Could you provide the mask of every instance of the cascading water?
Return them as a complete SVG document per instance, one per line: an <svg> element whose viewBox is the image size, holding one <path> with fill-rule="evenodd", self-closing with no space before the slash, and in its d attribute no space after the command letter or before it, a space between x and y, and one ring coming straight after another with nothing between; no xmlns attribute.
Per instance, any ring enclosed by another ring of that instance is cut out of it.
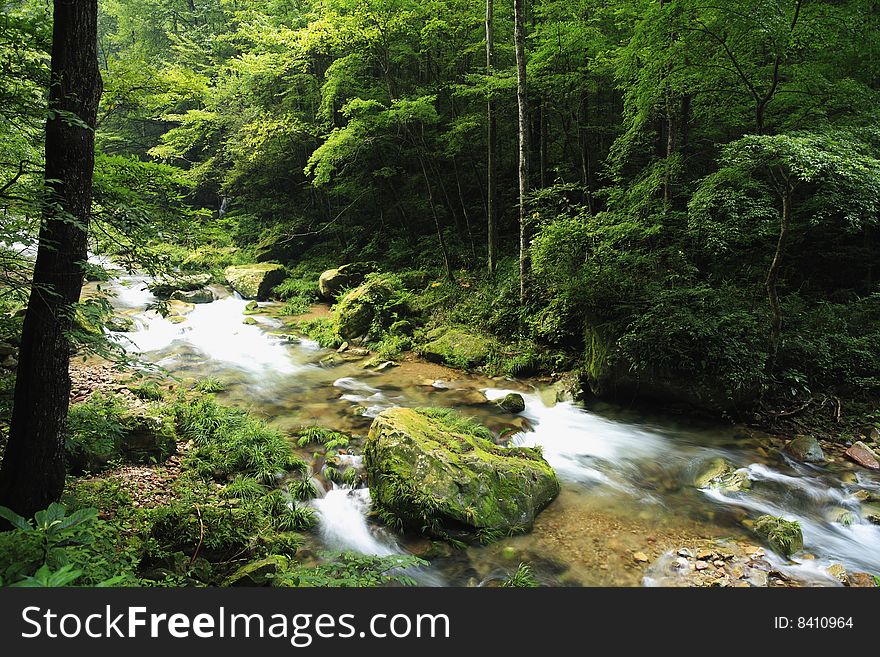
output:
<svg viewBox="0 0 880 657"><path fill-rule="evenodd" d="M739 520L767 513L800 521L807 550L817 558L790 562L770 554L776 568L810 582L829 582L824 568L834 560L848 567L880 573L880 528L864 519L852 494L858 489L880 491L880 476L860 470L857 481L845 483L837 470L758 457L754 451L733 439L731 428L678 426L668 421L626 421L567 402L545 405L540 395L521 391L527 405L521 415L529 429L519 429L510 440L510 445L539 446L560 477L563 490L551 528L564 538L575 534L588 516L566 518L582 505L632 517L638 523L643 515L659 526L678 526L695 517L719 528L719 533L747 535ZM364 433L371 418L390 406L453 406L490 424L507 422L511 417L490 404L464 406L462 391L482 390L491 401L511 393L477 377L441 381L433 371L426 383L408 382L398 373L371 373L352 363L326 368L318 364L324 352L312 341L291 342L269 332L280 323L256 314L257 324L243 324L246 301L234 294L196 307L174 322L149 309L157 301L147 288L144 276L121 276L105 285L114 291L113 306L133 318L136 329L120 336L131 350L179 375L215 376L232 383L229 400L296 426L309 421ZM320 517L319 537L325 548L385 556L404 552L392 535L369 521L369 490L334 486L312 504ZM719 456L749 475L752 490L740 493L694 489L693 480L702 465ZM494 560L492 548L471 548L482 551L491 562L480 577L511 564ZM450 583L461 583L474 575L450 575ZM351 467L360 467L356 456L342 455ZM534 536L514 540L541 541L539 525ZM440 583L421 571L421 583ZM558 559L578 559L579 549Z"/></svg>

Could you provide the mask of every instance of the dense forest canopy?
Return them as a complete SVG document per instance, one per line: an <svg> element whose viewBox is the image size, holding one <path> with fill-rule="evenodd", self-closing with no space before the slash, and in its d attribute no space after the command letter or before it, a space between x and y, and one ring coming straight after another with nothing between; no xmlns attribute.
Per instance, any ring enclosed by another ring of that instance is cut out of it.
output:
<svg viewBox="0 0 880 657"><path fill-rule="evenodd" d="M720 0L709 4L688 0L536 0L525 5L524 36L528 178L526 203L518 199L519 139L513 5L494 2L488 33L486 5L460 0L273 0L100 0L98 54L105 88L97 121L93 248L132 258L139 265L204 269L253 258L316 270L350 261L378 262L382 269L451 274L449 297L473 300L450 317L547 356L543 368L577 367L596 393L669 395L728 411L767 399L778 409L810 398L872 400L880 387L877 271L880 120L880 12L874 0ZM2 238L18 243L37 217L51 13L45 1L6 2L2 33ZM487 271L487 210L490 177L497 216L498 270ZM487 101L493 108L493 171L487 169ZM12 265L3 271L10 290L20 289L21 274ZM486 33L493 35L493 66L487 66ZM527 279L525 303L517 299L520 278Z"/></svg>
<svg viewBox="0 0 880 657"><path fill-rule="evenodd" d="M880 1L866 0L90 0L0 0L0 531L0 585L341 586L428 583L488 585L686 583L697 586L879 585L878 568L880 401ZM789 572L751 543L755 537L784 561L807 549L811 567ZM549 528L536 518L560 494Z"/></svg>

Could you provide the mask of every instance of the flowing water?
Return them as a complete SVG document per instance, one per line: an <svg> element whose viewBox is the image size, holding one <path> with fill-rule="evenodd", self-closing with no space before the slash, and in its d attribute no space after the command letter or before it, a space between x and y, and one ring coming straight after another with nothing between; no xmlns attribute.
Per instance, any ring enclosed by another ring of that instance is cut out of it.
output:
<svg viewBox="0 0 880 657"><path fill-rule="evenodd" d="M880 491L880 476L838 460L821 467L796 463L758 448L762 438L734 427L656 417L600 403L587 408L570 401L557 402L551 391L528 382L485 378L425 363L407 362L385 372L366 371L356 361L325 367L320 361L329 353L308 339L293 340L282 334L283 322L271 316L252 315L258 323L244 324L246 301L222 288L214 288L218 301L198 305L177 324L148 309L156 300L147 290L144 276L121 276L108 284L115 294L113 305L134 319L136 329L120 336L129 350L181 377L217 377L227 384L223 400L262 416L284 431L315 423L364 436L374 415L391 406L449 406L481 421L498 434L512 435L511 444L540 446L562 482L562 493L538 518L532 533L458 551L440 550L423 539L397 536L368 520L369 490L333 486L313 503L321 519L316 535L321 548L384 555L431 550L431 572L421 576L422 584L481 584L508 574L521 561L528 561L543 580L564 585L638 585L652 582L643 577L644 565L633 562L634 551L656 555L695 540L726 539L755 541L743 524L765 512L801 522L806 554L788 563L771 554L778 566L810 585L833 584L824 568L837 561L849 569L880 573L880 528L863 518L859 501L852 496L858 490ZM695 489L692 484L701 467L717 456L747 471L753 483L751 491L736 493ZM508 415L486 402L512 391L522 393L527 407L519 416Z"/></svg>

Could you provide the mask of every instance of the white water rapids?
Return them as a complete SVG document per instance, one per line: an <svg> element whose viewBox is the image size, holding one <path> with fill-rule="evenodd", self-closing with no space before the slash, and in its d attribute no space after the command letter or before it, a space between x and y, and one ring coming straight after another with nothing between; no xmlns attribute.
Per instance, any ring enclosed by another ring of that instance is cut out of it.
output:
<svg viewBox="0 0 880 657"><path fill-rule="evenodd" d="M684 427L660 420L653 424L612 419L568 401L546 406L538 393L525 393L524 417L532 428L515 434L511 444L542 447L544 455L557 472L565 489L581 496L605 497L639 509L648 508L671 517L706 511L737 511L753 518L766 513L801 522L806 552L815 557L778 564L808 581L828 583L824 568L836 561L851 569L880 573L880 528L864 519L852 494L858 489L880 490L880 477L862 469L846 484L837 471L785 461L759 462L751 449L719 436L724 430ZM177 324L147 308L156 302L141 276L122 276L108 284L116 294L112 305L134 317L136 329L119 335L133 351L177 374L211 375L235 382L239 397L276 416L297 408L297 397L288 393L307 386L321 386L329 403L369 419L392 405L426 405L414 391L356 368L324 368L318 363L325 352L308 339L293 343L269 331L280 327L279 321L255 315L256 324L243 324L246 301L234 295L196 306ZM320 516L319 536L325 548L386 556L404 551L393 535L369 521L369 490L334 487L313 503ZM740 493L695 490L691 483L700 466L719 456L749 473L753 489ZM435 385L432 400L442 404L449 385ZM490 401L505 395L510 390L491 388L483 389ZM840 522L840 511L850 511L848 524ZM664 487L656 484L655 479L674 482Z"/></svg>

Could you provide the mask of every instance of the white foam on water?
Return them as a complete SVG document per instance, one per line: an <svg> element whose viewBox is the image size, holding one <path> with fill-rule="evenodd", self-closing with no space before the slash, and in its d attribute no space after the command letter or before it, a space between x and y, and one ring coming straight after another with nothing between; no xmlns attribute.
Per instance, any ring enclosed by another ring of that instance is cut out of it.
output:
<svg viewBox="0 0 880 657"><path fill-rule="evenodd" d="M320 519L319 532L325 546L332 550L351 551L366 555L385 556L404 553L394 541L386 536L380 538L367 521L367 514L370 508L370 496L368 488L354 489L335 486L323 497L310 502L317 511Z"/></svg>

